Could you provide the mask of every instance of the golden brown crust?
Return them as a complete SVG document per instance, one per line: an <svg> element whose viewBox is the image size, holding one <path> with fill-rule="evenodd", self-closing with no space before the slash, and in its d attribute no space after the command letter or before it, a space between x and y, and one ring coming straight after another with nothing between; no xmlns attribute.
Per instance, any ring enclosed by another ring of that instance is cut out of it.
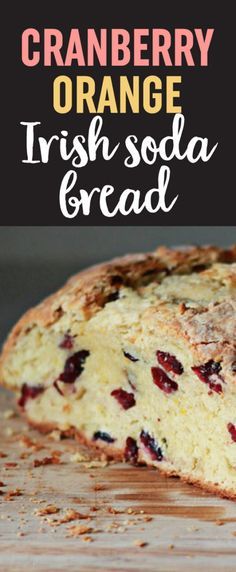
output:
<svg viewBox="0 0 236 572"><path fill-rule="evenodd" d="M152 252L144 254L134 254L114 259L109 262L97 265L83 271L70 278L60 290L47 298L37 306L27 311L16 324L10 333L4 345L0 359L0 382L4 383L2 371L2 365L21 334L36 324L46 327L58 320L67 309L75 308L83 312L84 316L88 318L105 305L108 296L114 292L123 284L134 287L141 281L151 279L156 273L164 271L169 274L178 272L183 273L206 266L218 261L231 263L236 261L236 245L226 249L213 246L195 247L182 247L170 249L163 246Z"/></svg>
<svg viewBox="0 0 236 572"><path fill-rule="evenodd" d="M81 432L71 427L68 431L60 431L61 436L73 438L81 444L89 448L89 451L92 452L94 457L101 457L102 454L108 460L114 460L118 462L125 461L123 450L115 448L110 444L95 442L88 438ZM216 484L206 483L205 482L188 475L181 475L176 472L177 471L164 469L160 464L156 468L163 476L170 477L178 477L181 481L191 485L194 485L200 488L207 493L217 495L222 498L226 498L230 500L236 500L236 492L233 490L222 490L220 485ZM43 433L48 433L56 429L58 430L58 427L52 424L35 422L28 418L27 419L29 425ZM144 464L147 466L154 468L153 464L146 463L146 459L139 462L140 465Z"/></svg>

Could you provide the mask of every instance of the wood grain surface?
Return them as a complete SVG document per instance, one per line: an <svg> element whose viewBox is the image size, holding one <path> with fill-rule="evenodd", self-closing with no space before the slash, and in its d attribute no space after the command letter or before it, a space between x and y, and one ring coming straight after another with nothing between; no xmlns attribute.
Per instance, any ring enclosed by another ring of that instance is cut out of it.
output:
<svg viewBox="0 0 236 572"><path fill-rule="evenodd" d="M0 393L0 461L1 465L0 482L0 570L13 572L95 571L109 572L148 571L159 572L189 571L236 571L236 503L215 497L173 478L166 479L160 476L156 470L132 467L126 464L90 463L84 458L89 454L70 439L58 441L55 433L51 436L42 436L27 427L17 415L12 416L12 399L4 392Z"/></svg>

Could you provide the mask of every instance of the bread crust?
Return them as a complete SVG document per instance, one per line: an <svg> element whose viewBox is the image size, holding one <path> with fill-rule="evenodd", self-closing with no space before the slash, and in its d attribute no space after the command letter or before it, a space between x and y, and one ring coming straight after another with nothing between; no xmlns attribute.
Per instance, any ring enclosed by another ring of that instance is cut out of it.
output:
<svg viewBox="0 0 236 572"><path fill-rule="evenodd" d="M168 274L180 272L191 272L191 269L198 269L205 265L210 265L215 262L225 262L229 263L236 262L236 244L226 249L213 246L187 246L175 248L168 248L161 246L152 252L126 255L98 265L93 266L71 277L62 288L55 293L48 297L35 307L28 310L19 320L11 331L3 347L0 359L0 381L4 385L3 365L9 354L14 347L20 335L35 325L47 327L59 320L66 310L72 308L83 312L84 317L88 319L103 307L108 296L114 292L123 284L135 288L139 281L162 271ZM116 285L114 277L119 278L120 283Z"/></svg>

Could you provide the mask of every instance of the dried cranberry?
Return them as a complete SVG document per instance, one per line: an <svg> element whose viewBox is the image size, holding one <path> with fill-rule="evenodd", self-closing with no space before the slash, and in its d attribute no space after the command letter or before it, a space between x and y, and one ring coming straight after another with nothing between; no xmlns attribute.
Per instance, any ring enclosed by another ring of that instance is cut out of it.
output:
<svg viewBox="0 0 236 572"><path fill-rule="evenodd" d="M119 403L122 407L126 410L134 406L136 403L133 392L132 394L126 391L121 388L119 388L112 391L111 394Z"/></svg>
<svg viewBox="0 0 236 572"><path fill-rule="evenodd" d="M87 350L80 350L71 356L66 360L64 369L63 373L60 374L59 379L65 383L72 383L74 382L76 378L80 376L84 368L84 366L86 359L90 354L91 353Z"/></svg>
<svg viewBox="0 0 236 572"><path fill-rule="evenodd" d="M112 443L116 440L107 433L102 431L96 431L93 436L93 440L97 440L99 439L104 441L108 443Z"/></svg>
<svg viewBox="0 0 236 572"><path fill-rule="evenodd" d="M125 460L131 462L132 464L136 464L138 459L138 447L136 441L131 437L127 437L126 442L124 453Z"/></svg>
<svg viewBox="0 0 236 572"><path fill-rule="evenodd" d="M153 437L151 437L149 433L143 430L140 434L140 441L149 452L152 459L153 460L163 461L163 454L161 448L158 444Z"/></svg>
<svg viewBox="0 0 236 572"><path fill-rule="evenodd" d="M168 394L172 393L178 390L178 384L174 380L170 379L167 375L161 368L157 367L152 367L151 370L154 384L158 386L161 390Z"/></svg>
<svg viewBox="0 0 236 572"><path fill-rule="evenodd" d="M231 423L228 423L227 428L230 434L233 441L236 442L236 426Z"/></svg>
<svg viewBox="0 0 236 572"><path fill-rule="evenodd" d="M133 362L136 362L140 360L136 357L135 357L129 353L124 351L123 352L124 356L128 359Z"/></svg>
<svg viewBox="0 0 236 572"><path fill-rule="evenodd" d="M24 383L21 389L21 396L18 401L18 405L23 408L24 408L25 405L28 399L34 399L40 394L44 391L44 387L40 386L41 385L35 386L31 386L25 383Z"/></svg>
<svg viewBox="0 0 236 572"><path fill-rule="evenodd" d="M165 370L169 372L169 371L174 373L180 375L183 373L184 369L182 365L177 359L174 355L172 355L167 352L160 351L158 350L156 354L159 363Z"/></svg>
<svg viewBox="0 0 236 572"><path fill-rule="evenodd" d="M65 349L72 349L74 345L74 337L67 333L64 336L64 337L59 345L60 348Z"/></svg>
<svg viewBox="0 0 236 572"><path fill-rule="evenodd" d="M219 383L210 382L209 385L209 386L211 390L217 392L215 393L221 394L223 392L222 385Z"/></svg>
<svg viewBox="0 0 236 572"><path fill-rule="evenodd" d="M208 362L202 365L192 367L192 369L198 376L201 380L208 383L208 379L211 375L220 373L221 367L220 362L216 362L212 360L209 360Z"/></svg>
<svg viewBox="0 0 236 572"><path fill-rule="evenodd" d="M210 389L218 393L222 393L223 390L220 381L224 381L222 377L219 374L222 368L220 363L213 360L209 360L208 362L199 366L193 366L192 369L196 374L200 380L209 385Z"/></svg>

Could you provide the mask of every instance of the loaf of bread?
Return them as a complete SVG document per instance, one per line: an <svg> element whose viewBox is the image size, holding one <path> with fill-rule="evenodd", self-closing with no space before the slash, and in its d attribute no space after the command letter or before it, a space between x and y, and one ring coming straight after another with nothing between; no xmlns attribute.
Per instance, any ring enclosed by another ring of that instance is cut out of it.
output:
<svg viewBox="0 0 236 572"><path fill-rule="evenodd" d="M167 475L177 475L208 490L230 498L236 498L236 246L225 250L214 247L168 249L161 247L151 253L126 256L84 271L71 278L62 289L25 314L12 330L4 346L0 362L0 382L17 393L19 407L31 424L44 432L56 428L63 433L72 435L95 450L102 450L108 457L154 466Z"/></svg>

